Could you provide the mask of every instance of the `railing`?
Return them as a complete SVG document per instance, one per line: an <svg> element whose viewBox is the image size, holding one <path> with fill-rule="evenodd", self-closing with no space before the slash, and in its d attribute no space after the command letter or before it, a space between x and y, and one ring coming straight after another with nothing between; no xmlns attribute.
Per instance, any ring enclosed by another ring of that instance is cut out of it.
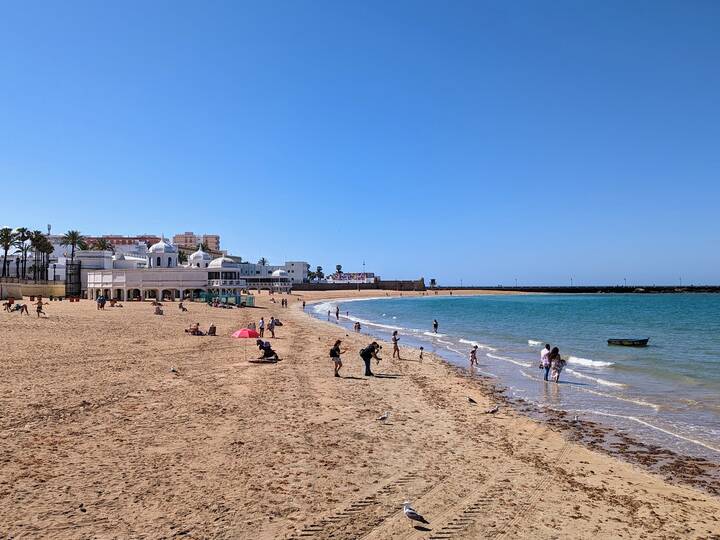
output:
<svg viewBox="0 0 720 540"><path fill-rule="evenodd" d="M0 283L17 284L36 284L40 285L57 284L64 284L64 280L60 279L56 280L45 280L37 279L39 280L30 279L12 278L8 277L0 278Z"/></svg>
<svg viewBox="0 0 720 540"><path fill-rule="evenodd" d="M218 279L208 280L209 286L213 287L224 286L235 286L246 287L246 280L232 280Z"/></svg>

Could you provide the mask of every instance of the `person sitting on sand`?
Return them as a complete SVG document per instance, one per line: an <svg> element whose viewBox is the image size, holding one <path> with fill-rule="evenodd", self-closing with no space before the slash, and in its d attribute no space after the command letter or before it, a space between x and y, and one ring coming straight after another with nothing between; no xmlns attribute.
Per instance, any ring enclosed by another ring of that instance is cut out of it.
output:
<svg viewBox="0 0 720 540"><path fill-rule="evenodd" d="M209 336L216 336L216 328L214 324L212 322L211 325L209 327L207 334Z"/></svg>
<svg viewBox="0 0 720 540"><path fill-rule="evenodd" d="M190 334L192 335L201 336L205 334L200 330L199 323L200 322L197 322L192 324L189 328L185 329L185 332Z"/></svg>
<svg viewBox="0 0 720 540"><path fill-rule="evenodd" d="M163 311L160 304L158 302L155 306L154 314L157 315L163 315Z"/></svg>
<svg viewBox="0 0 720 540"><path fill-rule="evenodd" d="M340 377L339 371L342 366L341 357L341 354L347 351L339 349L342 342L341 340L337 340L333 346L330 351L330 357L334 362L334 377Z"/></svg>
<svg viewBox="0 0 720 540"><path fill-rule="evenodd" d="M178 305L179 310L182 312L187 312L187 308L184 306L182 300Z"/></svg>
<svg viewBox="0 0 720 540"><path fill-rule="evenodd" d="M257 339L256 343L259 349L263 354L258 358L264 360L280 360L277 354L272 348L270 342Z"/></svg>
<svg viewBox="0 0 720 540"><path fill-rule="evenodd" d="M552 374L552 378L555 383L558 383L560 374L564 367L566 362L561 358L558 347L554 347L548 356L548 361L549 359Z"/></svg>

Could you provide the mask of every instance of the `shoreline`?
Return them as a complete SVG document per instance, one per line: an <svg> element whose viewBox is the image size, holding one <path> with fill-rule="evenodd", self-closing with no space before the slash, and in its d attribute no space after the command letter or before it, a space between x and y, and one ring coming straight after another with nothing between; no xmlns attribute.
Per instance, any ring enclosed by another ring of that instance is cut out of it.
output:
<svg viewBox="0 0 720 540"><path fill-rule="evenodd" d="M5 412L0 419L0 536L73 538L98 536L269 539L330 538L348 540L515 537L520 538L714 537L720 525L720 499L691 487L669 483L659 476L576 443L558 424L537 422L515 410L486 381L467 376L429 353L421 364L412 350L403 361L391 360L391 347L385 348L374 378L363 377L358 352L370 339L302 313L301 300L311 295L261 295L255 309L217 309L189 301L186 313L166 301L163 316L155 316L149 303L132 303L98 312L91 301L50 303L47 319L0 313L0 328L7 337L5 361L0 366L0 402ZM253 343L229 337L236 329L260 318L278 317L285 323L271 342L283 361L262 366L246 361L258 354ZM425 532L410 527L400 507L407 498L431 523ZM327 352L337 338L344 340L342 378L335 379ZM203 328L214 322L218 337L189 336L182 330L198 320ZM560 503L557 514L546 512L547 500ZM388 423L376 421L384 411L391 411ZM496 414L484 414L494 403L501 407ZM290 308L280 308L279 298L289 298Z"/></svg>
<svg viewBox="0 0 720 540"><path fill-rule="evenodd" d="M700 456L686 455L658 444L641 442L636 435L626 433L620 428L603 422L584 419L577 423L572 420L568 411L532 403L522 398L508 397L504 383L495 376L489 376L480 371L472 373L469 368L457 364L443 354L445 349L440 348L438 352L428 353L435 356L461 377L481 379L489 397L513 407L516 411L531 419L559 429L587 448L638 466L672 483L694 487L715 496L720 495L720 463ZM361 300L383 300L386 296L371 297L340 297L312 299L307 306L325 302L349 303ZM319 322L343 327L352 321L341 314L344 324L330 320L326 321L310 313L305 314ZM385 347L393 347L386 339L367 330L365 325L360 334L372 336ZM411 350L420 353L416 345L404 345L401 350ZM459 295L455 297L494 294L484 290L475 294ZM703 442L690 441L701 446L706 446ZM681 439L685 439L682 435L671 434ZM376 321L371 322L375 325L381 324Z"/></svg>

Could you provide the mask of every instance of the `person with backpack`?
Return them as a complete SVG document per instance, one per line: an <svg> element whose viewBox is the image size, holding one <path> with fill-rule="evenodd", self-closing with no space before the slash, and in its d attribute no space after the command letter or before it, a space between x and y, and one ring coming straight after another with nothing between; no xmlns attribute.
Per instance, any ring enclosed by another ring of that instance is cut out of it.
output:
<svg viewBox="0 0 720 540"><path fill-rule="evenodd" d="M341 357L341 354L347 351L339 349L342 342L341 340L337 340L334 345L330 350L330 357L334 362L334 377L340 377L339 371L342 366Z"/></svg>
<svg viewBox="0 0 720 540"><path fill-rule="evenodd" d="M374 357L378 362L382 359L377 355L381 347L377 342L373 342L364 348L360 352L360 356L365 364L365 376L374 376L370 368L370 362Z"/></svg>

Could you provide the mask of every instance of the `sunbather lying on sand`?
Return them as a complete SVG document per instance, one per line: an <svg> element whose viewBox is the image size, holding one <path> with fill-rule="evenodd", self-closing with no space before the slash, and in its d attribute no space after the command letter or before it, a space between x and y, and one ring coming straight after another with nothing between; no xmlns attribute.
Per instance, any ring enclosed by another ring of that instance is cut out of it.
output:
<svg viewBox="0 0 720 540"><path fill-rule="evenodd" d="M193 323L189 328L185 329L185 332L188 333L192 335L201 336L206 335L200 330L199 326L199 323Z"/></svg>

